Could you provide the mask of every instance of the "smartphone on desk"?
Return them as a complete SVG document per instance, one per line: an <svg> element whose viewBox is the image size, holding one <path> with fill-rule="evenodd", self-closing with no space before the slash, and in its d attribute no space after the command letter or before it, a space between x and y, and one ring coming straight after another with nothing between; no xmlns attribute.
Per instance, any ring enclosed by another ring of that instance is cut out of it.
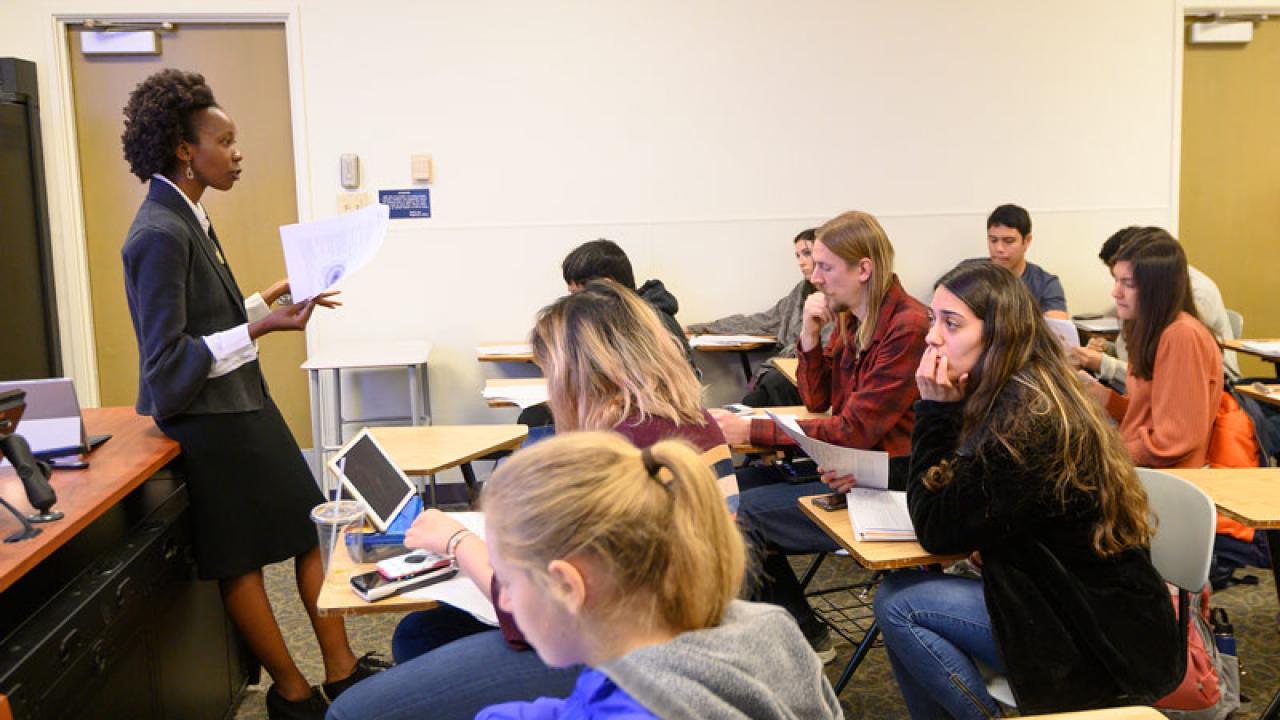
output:
<svg viewBox="0 0 1280 720"><path fill-rule="evenodd" d="M388 580L378 570L350 577L350 583L353 591L364 600L371 602L425 587L451 579L457 575L457 566L451 565L396 580Z"/></svg>
<svg viewBox="0 0 1280 720"><path fill-rule="evenodd" d="M814 498L813 503L815 506L829 512L847 508L848 497L847 493L830 493L830 494L819 496Z"/></svg>

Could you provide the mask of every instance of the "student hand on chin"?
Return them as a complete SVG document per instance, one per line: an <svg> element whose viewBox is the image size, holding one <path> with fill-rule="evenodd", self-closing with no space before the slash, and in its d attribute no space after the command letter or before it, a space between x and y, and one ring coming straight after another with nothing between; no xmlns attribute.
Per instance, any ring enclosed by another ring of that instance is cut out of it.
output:
<svg viewBox="0 0 1280 720"><path fill-rule="evenodd" d="M460 523L437 509L431 508L424 511L415 519L410 528L406 533L404 543L406 547L414 549L422 549L440 554L445 553L447 543L450 537L463 528Z"/></svg>
<svg viewBox="0 0 1280 720"><path fill-rule="evenodd" d="M750 420L720 408L710 408L708 411L716 421L726 439L726 443L732 446L748 444L750 439Z"/></svg>
<svg viewBox="0 0 1280 720"><path fill-rule="evenodd" d="M838 475L833 471L827 471L822 468L817 468L822 474L820 480L830 488L832 492L841 493L847 493L858 484L854 475L846 475L842 476Z"/></svg>
<svg viewBox="0 0 1280 720"><path fill-rule="evenodd" d="M925 350L916 373L916 381L922 399L943 402L958 402L964 399L969 373L961 374L953 383L949 375L949 361L947 357L938 353L936 347L930 346Z"/></svg>

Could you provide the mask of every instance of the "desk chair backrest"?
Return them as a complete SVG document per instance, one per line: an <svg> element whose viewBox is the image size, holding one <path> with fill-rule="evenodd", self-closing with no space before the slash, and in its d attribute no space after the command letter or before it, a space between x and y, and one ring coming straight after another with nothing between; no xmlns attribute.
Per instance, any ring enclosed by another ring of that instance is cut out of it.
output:
<svg viewBox="0 0 1280 720"><path fill-rule="evenodd" d="M1151 556L1153 565L1166 581L1192 593L1199 592L1207 582L1211 562L1216 519L1216 511L1212 500L1200 489L1186 480L1164 471L1138 467L1138 475L1147 493L1151 511L1158 521L1158 527L1151 543Z"/></svg>
<svg viewBox="0 0 1280 720"><path fill-rule="evenodd" d="M1239 339L1243 338L1243 324L1244 320L1242 314L1234 310L1226 309L1225 311L1235 339Z"/></svg>

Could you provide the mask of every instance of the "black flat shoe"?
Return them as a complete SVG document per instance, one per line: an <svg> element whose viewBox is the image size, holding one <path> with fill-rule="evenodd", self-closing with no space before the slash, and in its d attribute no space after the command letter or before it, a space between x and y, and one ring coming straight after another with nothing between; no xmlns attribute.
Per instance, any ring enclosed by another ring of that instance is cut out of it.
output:
<svg viewBox="0 0 1280 720"><path fill-rule="evenodd" d="M323 720L327 710L328 704L317 688L313 688L310 696L302 700L292 701L286 699L278 693L276 686L272 685L268 690L266 698L266 707L270 720Z"/></svg>
<svg viewBox="0 0 1280 720"><path fill-rule="evenodd" d="M369 652L359 658L352 673L343 679L321 685L325 696L331 703L342 693L360 681L366 678L390 668L392 664L382 659L375 652Z"/></svg>

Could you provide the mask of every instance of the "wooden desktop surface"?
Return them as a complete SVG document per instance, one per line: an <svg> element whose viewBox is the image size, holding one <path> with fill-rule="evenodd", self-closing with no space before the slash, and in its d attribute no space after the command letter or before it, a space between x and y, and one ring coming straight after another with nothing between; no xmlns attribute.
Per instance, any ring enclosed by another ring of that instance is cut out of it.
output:
<svg viewBox="0 0 1280 720"><path fill-rule="evenodd" d="M485 344L477 346L477 359L481 362L514 362L533 363L534 359L531 349L519 352L510 352L510 347L518 345L527 345L527 343L499 343L497 344Z"/></svg>
<svg viewBox="0 0 1280 720"><path fill-rule="evenodd" d="M1272 384L1254 383L1237 385L1234 389L1242 395L1252 398L1260 402L1280 406L1280 384Z"/></svg>
<svg viewBox="0 0 1280 720"><path fill-rule="evenodd" d="M324 580L317 602L318 614L322 616L335 615L339 616L432 609L437 605L436 600L418 599L397 595L374 602L369 602L358 596L350 586L349 579L353 576L377 570L374 563L355 563L348 553L344 542L340 542L334 550L330 559L330 566Z"/></svg>
<svg viewBox="0 0 1280 720"><path fill-rule="evenodd" d="M965 555L935 555L925 551L917 541L860 542L854 539L852 526L847 508L828 512L813 505L814 496L799 498L800 509L816 524L843 548L861 565L869 569L891 569L950 562L961 559Z"/></svg>
<svg viewBox="0 0 1280 720"><path fill-rule="evenodd" d="M1146 706L1128 706L1122 707L1064 713L1056 713L1040 715L1020 715L1025 720L1162 720L1166 717L1154 708Z"/></svg>
<svg viewBox="0 0 1280 720"><path fill-rule="evenodd" d="M1245 339L1225 340L1218 340L1218 343L1222 348L1257 357L1269 362L1280 363L1280 355L1269 355L1249 348L1242 344L1245 342L1280 342L1280 339L1272 338L1243 338Z"/></svg>
<svg viewBox="0 0 1280 720"><path fill-rule="evenodd" d="M395 465L408 475L431 475L502 450L513 450L523 442L529 431L525 425L482 425L386 427L370 427L369 432L385 450Z"/></svg>
<svg viewBox="0 0 1280 720"><path fill-rule="evenodd" d="M770 360L771 364L778 369L781 374L794 385L798 385L798 358L791 358L775 357Z"/></svg>
<svg viewBox="0 0 1280 720"><path fill-rule="evenodd" d="M1226 468L1222 469L1166 469L1165 471L1183 478L1200 488L1210 497L1221 513L1236 520L1249 527L1260 529L1280 529L1280 468Z"/></svg>
<svg viewBox="0 0 1280 720"><path fill-rule="evenodd" d="M52 473L51 484L58 497L52 510L64 512L63 520L35 525L44 531L37 537L17 543L0 544L0 591L6 589L177 456L179 445L163 435L150 418L137 415L132 407L97 408L82 411L87 434L112 434L110 440L85 457L90 467L82 470L59 469ZM25 514L33 512L21 482L12 468L0 469L0 496ZM6 510L0 509L0 538L21 529L20 523Z"/></svg>

